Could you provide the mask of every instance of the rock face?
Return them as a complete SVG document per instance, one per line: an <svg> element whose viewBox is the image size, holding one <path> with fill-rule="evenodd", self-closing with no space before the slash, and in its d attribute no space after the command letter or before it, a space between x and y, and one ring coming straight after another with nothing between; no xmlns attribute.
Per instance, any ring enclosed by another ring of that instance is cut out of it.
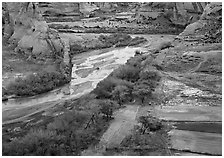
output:
<svg viewBox="0 0 224 158"><path fill-rule="evenodd" d="M98 16L104 16L110 13L110 15L123 12L124 13L131 12L135 14L135 18L139 23L143 23L157 19L163 14L170 23L177 24L186 25L193 22L197 21L202 13L207 3L205 2L183 2L185 3L177 2L148 2L144 3L128 2L83 2L79 3L67 2L39 2L38 5L46 21L54 22L65 21L77 21L83 18Z"/></svg>
<svg viewBox="0 0 224 158"><path fill-rule="evenodd" d="M54 3L46 2L39 2L38 5L39 9L46 21L75 21L79 20L82 15L80 11L80 5L79 3L63 2L52 2Z"/></svg>
<svg viewBox="0 0 224 158"><path fill-rule="evenodd" d="M139 21L143 21L152 19L156 20L158 17L163 15L164 16L171 22L175 24L178 24L185 25L189 23L193 22L199 19L200 15L201 13L202 15L203 10L207 3L203 2L157 2L151 2L149 3L144 3L139 9L137 15Z"/></svg>
<svg viewBox="0 0 224 158"><path fill-rule="evenodd" d="M63 51L64 47L62 42L56 30L49 29L47 24L43 19L41 15L38 10L37 5L34 3L16 3L15 2L14 7L22 8L21 9L17 15L10 14L12 15L12 20L14 25L13 29L14 31L12 35L9 40L9 42L17 44L16 45L15 52L21 51L36 58L46 59L48 58L50 59L59 57L63 57Z"/></svg>
<svg viewBox="0 0 224 158"><path fill-rule="evenodd" d="M201 36L202 40L209 42L221 42L222 38L222 3L213 2L211 3L206 5L202 14L199 20L187 26L185 30L179 35L181 36Z"/></svg>
<svg viewBox="0 0 224 158"><path fill-rule="evenodd" d="M9 10L7 3L3 2L2 5L2 32L3 42L5 42L10 38L14 31L14 25L11 13Z"/></svg>

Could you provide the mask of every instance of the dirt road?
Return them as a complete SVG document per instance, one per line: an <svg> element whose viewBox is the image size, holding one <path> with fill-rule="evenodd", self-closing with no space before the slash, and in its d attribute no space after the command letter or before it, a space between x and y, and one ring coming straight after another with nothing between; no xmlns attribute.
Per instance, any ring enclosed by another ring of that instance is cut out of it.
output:
<svg viewBox="0 0 224 158"><path fill-rule="evenodd" d="M100 140L99 144L93 148L86 150L82 153L82 156L86 156L101 155L101 157L107 148L111 148L119 146L123 139L130 134L131 134L131 131L137 123L136 117L140 106L138 105L126 105L126 107L122 109L121 109L114 114L114 119L107 130L103 135Z"/></svg>

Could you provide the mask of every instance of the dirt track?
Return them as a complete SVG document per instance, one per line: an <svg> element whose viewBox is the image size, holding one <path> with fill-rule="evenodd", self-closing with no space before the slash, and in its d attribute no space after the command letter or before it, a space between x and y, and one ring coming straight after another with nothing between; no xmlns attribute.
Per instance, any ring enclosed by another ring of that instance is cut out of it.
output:
<svg viewBox="0 0 224 158"><path fill-rule="evenodd" d="M114 114L114 119L107 130L103 135L100 140L99 144L95 147L87 150L82 153L82 156L87 156L100 155L102 156L106 149L107 149L119 146L123 139L130 134L131 134L131 131L137 123L137 121L136 117L140 106L138 105L126 105L126 107L125 108L118 111Z"/></svg>

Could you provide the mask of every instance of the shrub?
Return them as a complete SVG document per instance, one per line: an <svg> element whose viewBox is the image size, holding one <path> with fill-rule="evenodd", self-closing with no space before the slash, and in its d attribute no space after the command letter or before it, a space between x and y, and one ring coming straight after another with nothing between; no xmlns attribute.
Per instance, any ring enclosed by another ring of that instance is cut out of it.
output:
<svg viewBox="0 0 224 158"><path fill-rule="evenodd" d="M103 43L101 44L96 45L93 47L83 46L80 44L74 44L70 45L70 51L72 55L78 54L90 50L98 49L107 48L111 47L115 45L117 47L122 47L130 45L136 45L141 43L147 41L145 38L141 37L135 37L133 40L131 36L127 34L114 33L110 35L101 35L98 37L99 43Z"/></svg>
<svg viewBox="0 0 224 158"><path fill-rule="evenodd" d="M160 133L148 134L142 134L138 132L134 132L134 133L128 136L122 141L121 146L122 147L128 148L130 152L132 150L136 155L145 156L150 156L148 155L154 156L158 156L154 154L157 154L161 156L165 156L170 155L170 152L166 145L168 141L168 139L161 134Z"/></svg>
<svg viewBox="0 0 224 158"><path fill-rule="evenodd" d="M102 99L109 99L113 96L111 94L114 89L117 85L124 85L130 88L133 86L131 83L124 80L118 79L119 78L115 78L112 76L109 77L103 80L98 83L96 88L92 91L97 95L97 98Z"/></svg>
<svg viewBox="0 0 224 158"><path fill-rule="evenodd" d="M86 48L79 44L78 44L74 43L76 44L70 45L70 49L71 55L79 54L88 50Z"/></svg>
<svg viewBox="0 0 224 158"><path fill-rule="evenodd" d="M62 74L58 72L50 72L42 71L44 72L39 72L35 74L31 74L24 78L19 77L21 78L14 79L16 80L12 82L6 87L8 95L9 94L14 94L18 96L30 96L46 92L52 90L58 86L60 86L68 82L68 79Z"/></svg>
<svg viewBox="0 0 224 158"><path fill-rule="evenodd" d="M142 66L141 64L142 62L142 61L146 60L147 57L143 55L139 55L139 56L132 57L127 61L127 65L128 65L139 68L139 70Z"/></svg>
<svg viewBox="0 0 224 158"><path fill-rule="evenodd" d="M121 107L121 104L129 97L127 96L131 94L130 93L128 87L127 87L123 85L120 85L116 86L112 92L113 99L115 99L118 103Z"/></svg>
<svg viewBox="0 0 224 158"><path fill-rule="evenodd" d="M115 108L114 105L114 103L109 100L101 100L99 104L100 108L100 112L106 117L107 121L112 117L114 108Z"/></svg>
<svg viewBox="0 0 224 158"><path fill-rule="evenodd" d="M141 99L141 103L143 104L147 96L151 96L152 92L152 89L148 86L144 84L140 83L141 84L137 84L134 86L133 93L134 95Z"/></svg>
<svg viewBox="0 0 224 158"><path fill-rule="evenodd" d="M141 123L141 133L144 134L148 129L148 131L152 131L154 132L161 129L162 128L162 124L160 120L151 116L140 116L138 122Z"/></svg>
<svg viewBox="0 0 224 158"><path fill-rule="evenodd" d="M33 129L24 137L20 139L16 139L9 143L3 144L3 155L11 155L9 156L17 155L21 155L19 156L26 155L37 155L35 156L42 155L51 155L52 153L57 154L59 154L60 150L57 150L58 148L57 144L61 138L61 137L56 134L56 132L52 131L45 130L39 129L37 130Z"/></svg>
<svg viewBox="0 0 224 158"><path fill-rule="evenodd" d="M156 71L153 71L148 70L144 71L141 71L139 76L140 76L138 81L136 83L133 90L133 94L136 94L134 95L141 99L142 104L143 104L145 99L149 97L151 97L152 93L155 89L158 84L159 81L161 77L160 77Z"/></svg>
<svg viewBox="0 0 224 158"><path fill-rule="evenodd" d="M137 81L139 79L139 75L140 69L136 67L129 65L124 65L120 67L112 72L112 76L120 79L128 81L133 82Z"/></svg>
<svg viewBox="0 0 224 158"><path fill-rule="evenodd" d="M159 76L158 72L154 71L147 70L145 71L141 71L139 75L140 76L140 80L150 80L154 81L159 82L161 78L161 76Z"/></svg>
<svg viewBox="0 0 224 158"><path fill-rule="evenodd" d="M57 118L56 117L53 123L48 124L47 129L52 130L58 131L56 132L58 133L69 132L69 131L77 129L84 126L84 125L87 121L89 118L88 114L85 112L79 112L73 111L75 112L67 112L61 116Z"/></svg>

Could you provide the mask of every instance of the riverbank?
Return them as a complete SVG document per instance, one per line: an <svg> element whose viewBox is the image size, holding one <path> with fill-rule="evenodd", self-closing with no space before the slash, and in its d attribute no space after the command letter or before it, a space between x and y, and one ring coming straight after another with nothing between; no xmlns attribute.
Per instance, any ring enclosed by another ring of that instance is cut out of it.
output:
<svg viewBox="0 0 224 158"><path fill-rule="evenodd" d="M193 43L186 42L178 43L173 43L176 47L163 50L158 53L154 59L150 51L146 54L142 56L137 56L128 62L130 64L140 63L151 69L153 64L156 69L158 64L162 63L159 71L161 74L169 72L172 70L176 72L170 73L169 78L173 78L175 74L178 75L178 79L181 79L182 83L188 82L192 84L190 85L196 86L203 90L203 87L211 88L213 85L207 86L205 81L210 82L211 79L218 81L213 83L218 86L220 83L219 75L209 74L207 72L203 72L204 77L206 74L208 80L204 80L203 85L196 83L197 84L190 82L193 80L188 80L187 76L194 73L195 77L200 77L202 74L197 72L200 68L201 62L205 63L204 60L200 60L194 65L190 64L185 65L185 72L181 71L181 67L174 69L169 68L174 66L167 62L162 62L164 61L175 60L172 58L176 58L182 55L184 56L188 51L190 52L197 49L202 51L207 50L207 46L201 46L197 44ZM93 112L99 104L94 93L87 94L89 95L84 96L79 99L74 99L59 103L60 102L53 102L48 104L52 107L48 109L43 112L39 112L28 117L27 118L28 122L21 122L10 124L3 126L3 129L6 130L10 128L5 136L9 141L13 137L20 137L27 134L28 131L34 126L39 127L39 125L43 127L50 123L55 121L55 116L60 116L65 114L67 110L72 111L85 111L88 109ZM73 73L73 80L77 82L78 80L88 78L92 75L82 74L86 71L84 69L89 72L89 68L95 68L101 64L100 67L102 69L91 71L92 74L98 71L102 71L108 68L107 64L114 64L110 62L102 62L102 60L111 61L115 61L117 60L113 51L108 54L104 51L101 52L99 51L90 52L86 54L79 54L73 61L77 64L77 68ZM163 90L154 92L156 93L154 94L163 97L155 101L156 105L160 104L159 100L160 101L171 102L168 104L174 104L176 100L172 101L172 97L177 96L174 92L170 95L170 89L174 89L177 85L174 85L166 90L168 93L163 94ZM85 88L95 87L97 83L94 84L90 82L86 83L87 80L83 80L83 84L79 83L81 85L74 85L75 93L78 93L82 91L83 87ZM210 49L211 52L204 53L206 54L206 62L210 58L218 59L219 53L213 54L218 58L214 58L214 56L209 56L213 49L218 50L221 48L215 44L211 44ZM117 150L119 147L119 143L115 153L114 152L114 148L103 154L121 154L117 151L122 151L123 154L132 153L134 152L125 152L126 148L122 148L122 150ZM100 138L111 122L104 122L105 128L102 129L100 133L97 137L98 141L94 142L96 146ZM147 115L147 111L152 107L149 106L145 108L140 108L140 112L137 116ZM122 51L117 51L117 57L121 57L121 56L125 51L125 49L117 49ZM149 42L147 47L152 48L149 46L154 46L153 42ZM217 106L221 102L209 102ZM180 54L176 54L175 50L179 52L180 49L184 50ZM158 41L153 37L148 37L148 39L155 39L152 41ZM186 61L186 57L177 59ZM180 66L182 62L173 63ZM190 102L188 98L188 104L195 104L194 102ZM131 55L130 54L129 49L127 49L127 54ZM205 96L198 99L206 99ZM145 152L146 156L151 153ZM24 128L17 128L19 127L25 127L25 132L24 132ZM100 77L100 75L95 75L95 77ZM133 106L137 106L140 104L138 103ZM150 154L156 154L154 151ZM220 61L215 64L219 65ZM20 135L23 130L24 134ZM193 53L193 55L197 55L197 53ZM92 54L92 58L88 56ZM147 49L143 48L144 52ZM113 65L108 67L113 68ZM108 83L113 82L108 80ZM135 51L133 49L133 56ZM158 36L159 39L162 36ZM192 60L192 57L188 58ZM98 96L101 93L97 93ZM8 139L7 136L11 136ZM123 83L119 81L118 83ZM83 85L88 85L87 87ZM203 53L200 55L204 55ZM114 54L113 56L110 54ZM166 56L162 55L166 54ZM191 60L188 62L192 62ZM76 70L80 69L80 71Z"/></svg>
<svg viewBox="0 0 224 158"><path fill-rule="evenodd" d="M7 136L20 137L28 132L30 128L34 127L33 126L37 127L38 125L42 125L46 123L45 121L52 120L55 116L62 115L66 110L67 109L76 108L80 109L75 105L77 105L77 101L82 103L85 99L83 98L79 98L74 104L72 101L65 101L65 103L53 102L39 104L47 109L43 109L46 112L40 111L35 112L37 113L32 113L24 120L16 120L20 122L12 122L9 124L5 124L3 127L5 137L4 137L6 141L11 141L9 140L13 138L7 138ZM118 67L115 64L113 67L110 62L106 62L102 63L102 58L108 61L112 59L112 61L118 64L122 64L123 63L129 58L135 54L135 50L139 48L132 49L134 48L126 48L124 49L120 49L109 52L109 54L104 52L104 54L102 54L96 51L96 52L95 56L89 57L83 56L83 54L79 55L79 59L82 60L83 67L85 67L86 69L85 62L89 64L86 65L92 64L96 66L100 66L98 65L101 64L101 69L96 71L98 71L98 75L89 75L85 78L89 81L92 77L94 83L89 85L91 85L91 91L97 84L97 83L105 77L105 75L104 68L106 72L107 70L106 76L114 69ZM81 90L75 92L75 94L71 95L74 99L74 95L77 94L77 95L82 94ZM77 89L77 84L79 84L77 78L75 80L75 76L73 76L74 79L76 84L74 88ZM84 108L81 109L84 111L89 106L85 107L83 103L79 106ZM38 108L38 106L32 107L24 107L26 108L30 108L31 111ZM83 75L79 76L78 80L82 79ZM8 109L7 108L7 112L9 115L10 110ZM12 110L10 115L7 116L12 116L13 111ZM100 76L100 72L102 72L102 79ZM81 56L85 57L83 58L85 59L80 59ZM78 70L74 69L74 73ZM26 111L23 107L22 111ZM111 66L107 67L108 63ZM86 86L84 90L88 89ZM50 110L46 108L51 107ZM65 109L61 107L63 107L68 107ZM93 101L91 100L90 99L89 103ZM93 74L97 72L92 72ZM18 114L17 112L17 116L19 116ZM83 82L85 83L84 79ZM81 65L76 65L79 66Z"/></svg>
<svg viewBox="0 0 224 158"><path fill-rule="evenodd" d="M61 59L49 61L44 63L39 60L33 59L26 62L25 55L19 54L15 56L10 56L14 59L9 58L9 52L14 53L14 51L9 49L4 51L3 56L4 60L3 67L3 87L5 87L3 90L3 99L6 100L11 97L15 95L15 97L26 96L31 96L39 94L44 93L57 87L68 83L71 79L72 66L71 59L74 55L88 51L93 50L112 47L115 45L117 47L123 47L129 45L135 45L146 42L147 40L143 38L138 37L132 38L131 36L124 34L114 34L110 35L101 35L95 40L99 41L95 43L98 45L91 46L85 43L88 41L83 40L84 43L76 44L77 40L71 42L68 37L63 36L64 43L66 48L64 53L63 62ZM17 63L11 63L10 60L17 61ZM47 80L53 77L55 79L50 81ZM15 68L15 64L20 65L16 67ZM27 67L27 69L23 69L22 67ZM19 78L17 75L14 74L19 74ZM42 65L45 64L42 69ZM58 81L53 81L56 79ZM43 85L46 84L46 86Z"/></svg>

